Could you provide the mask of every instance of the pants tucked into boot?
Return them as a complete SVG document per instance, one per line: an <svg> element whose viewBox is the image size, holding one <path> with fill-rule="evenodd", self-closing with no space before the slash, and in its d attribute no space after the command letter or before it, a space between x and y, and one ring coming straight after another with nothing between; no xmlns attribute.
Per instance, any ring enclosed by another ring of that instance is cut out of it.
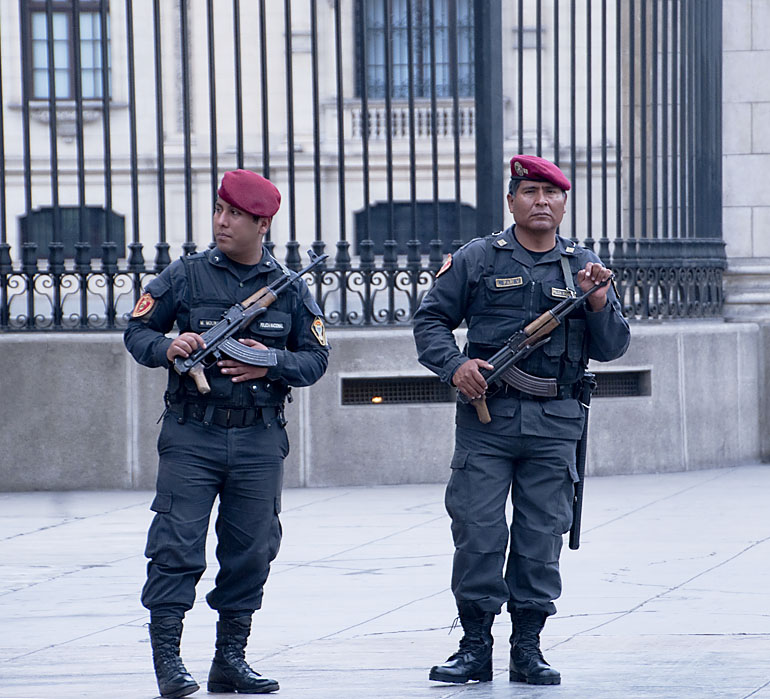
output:
<svg viewBox="0 0 770 699"><path fill-rule="evenodd" d="M458 651L449 657L445 663L431 668L429 675L429 680L457 683L463 683L473 680L485 682L492 680L492 653L493 639L491 631L495 613L482 611L474 603L460 602L458 606L459 618L465 634L460 642Z"/></svg>
<svg viewBox="0 0 770 699"><path fill-rule="evenodd" d="M545 660L541 652L539 635L543 628L547 616L545 612L529 609L514 608L511 613L513 627L513 631L510 639L511 645L509 676L510 681L525 682L530 684L549 685L560 684L561 678L560 673L549 665Z"/></svg>
<svg viewBox="0 0 770 699"><path fill-rule="evenodd" d="M186 696L198 690L199 686L186 669L180 656L180 646L182 630L182 620L175 617L164 617L153 621L148 625L153 653L153 660L158 687L162 697L176 698Z"/></svg>
<svg viewBox="0 0 770 699"><path fill-rule="evenodd" d="M275 692L279 689L278 681L261 676L245 662L245 649L250 632L251 620L250 615L233 618L220 618L217 627L216 650L208 678L208 691L215 693L229 693L234 692L255 694Z"/></svg>

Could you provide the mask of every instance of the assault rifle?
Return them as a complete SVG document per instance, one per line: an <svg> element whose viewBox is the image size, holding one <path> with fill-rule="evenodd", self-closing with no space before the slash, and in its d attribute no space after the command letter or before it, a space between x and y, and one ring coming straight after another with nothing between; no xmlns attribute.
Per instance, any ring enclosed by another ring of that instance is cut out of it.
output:
<svg viewBox="0 0 770 699"><path fill-rule="evenodd" d="M590 295L610 282L611 277L604 282L594 286L588 291L578 296L571 296L545 312L509 338L501 349L487 360L495 368L491 370L481 369L480 371L488 386L492 387L496 383L501 381L523 392L542 397L556 397L558 393L557 379L532 376L514 365L528 356L535 350L551 340L550 335L573 310L585 302ZM485 424L492 422L484 396L470 401L460 392L461 400L471 403L475 408L480 421Z"/></svg>
<svg viewBox="0 0 770 699"><path fill-rule="evenodd" d="M269 285L262 288L241 302L234 305L223 314L222 320L201 335L205 347L197 349L186 358L178 357L174 358L174 369L181 375L189 374L193 379L199 392L207 395L211 390L203 370L226 356L252 366L267 367L277 366L277 356L275 350L271 349L262 350L249 347L236 340L233 336L240 331L245 330L255 318L265 313L267 309L283 291L328 258L327 254L317 255L311 251L307 251L312 262L300 271L284 275Z"/></svg>

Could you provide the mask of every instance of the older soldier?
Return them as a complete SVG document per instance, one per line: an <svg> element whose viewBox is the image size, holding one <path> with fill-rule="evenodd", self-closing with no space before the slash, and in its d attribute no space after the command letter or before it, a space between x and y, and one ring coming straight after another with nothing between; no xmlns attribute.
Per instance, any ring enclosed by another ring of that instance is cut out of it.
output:
<svg viewBox="0 0 770 699"><path fill-rule="evenodd" d="M458 651L430 671L430 680L459 683L492 680L492 625L503 604L507 604L512 622L509 680L537 684L560 684L560 674L542 658L539 635L548 616L555 613L554 601L561 593L559 562L563 534L570 529L576 446L582 434L585 412L577 398L589 357L603 362L622 356L629 343L629 328L612 287L606 283L552 333L551 339L518 366L532 375L557 379L560 391L555 399L542 399L508 387L486 397L491 423L482 424L472 406L458 401L456 416L456 442L445 499L455 546L452 586L464 632ZM482 239L473 240L447 258L415 316L414 333L420 362L472 400L484 396L488 386L479 370L493 368L486 360L502 347L508 337L579 288L583 293L612 276L595 254L556 235L565 210L569 181L557 166L537 156L513 156L507 203L516 225ZM465 352L459 350L451 333L464 320L468 326ZM503 574L509 535L504 508L510 491L513 504L508 561Z"/></svg>
<svg viewBox="0 0 770 699"><path fill-rule="evenodd" d="M160 455L156 496L150 508L157 513L149 530L146 551L149 563L141 601L151 614L149 629L158 684L162 697L183 697L200 688L181 662L180 649L183 616L194 605L196 584L205 570L205 543L211 509L217 495L220 502L216 526L219 569L214 588L207 596L208 604L219 613L215 654L208 678L209 692L269 693L280 688L277 681L258 675L244 660L253 612L262 606L263 588L282 536L279 518L283 463L289 449L285 428L284 403L291 387L314 384L327 369L328 350L322 315L304 282L292 285L238 339L249 347L276 349L279 365L268 369L225 359L205 371L212 391L202 396L189 376L179 376L173 369L173 361L204 345L200 334L220 320L223 311L285 274L281 266L263 246L263 239L280 204L280 194L273 184L254 172L239 170L224 174L214 208L213 229L217 247L176 260L151 282L135 307L125 335L125 345L141 365L168 368L167 407L158 443ZM174 340L166 336L176 321L180 333Z"/></svg>

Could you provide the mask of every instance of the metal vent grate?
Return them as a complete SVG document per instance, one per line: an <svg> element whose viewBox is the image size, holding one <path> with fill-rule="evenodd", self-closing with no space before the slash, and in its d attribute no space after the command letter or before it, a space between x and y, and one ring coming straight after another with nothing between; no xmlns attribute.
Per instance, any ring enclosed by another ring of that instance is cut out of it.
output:
<svg viewBox="0 0 770 699"><path fill-rule="evenodd" d="M636 371L596 373L597 388L594 394L595 398L651 396L651 372L647 370Z"/></svg>
<svg viewBox="0 0 770 699"><path fill-rule="evenodd" d="M424 403L443 403L455 401L456 393L454 389L436 377L401 377L397 378L342 378L342 405L364 405Z"/></svg>

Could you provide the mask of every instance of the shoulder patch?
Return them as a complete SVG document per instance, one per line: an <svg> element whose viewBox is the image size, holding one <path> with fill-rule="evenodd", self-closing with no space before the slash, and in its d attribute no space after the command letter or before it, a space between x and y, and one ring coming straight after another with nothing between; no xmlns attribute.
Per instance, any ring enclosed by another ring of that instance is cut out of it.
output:
<svg viewBox="0 0 770 699"><path fill-rule="evenodd" d="M313 321L311 325L311 330L313 334L316 338L321 346L326 347L327 345L327 340L324 322L321 318L317 316Z"/></svg>
<svg viewBox="0 0 770 699"><path fill-rule="evenodd" d="M145 292L138 300L132 312L132 318L140 318L149 314L155 306L155 300L149 293Z"/></svg>
<svg viewBox="0 0 770 699"><path fill-rule="evenodd" d="M449 269L452 265L452 255L453 254L449 253L441 267L436 274L436 279Z"/></svg>

